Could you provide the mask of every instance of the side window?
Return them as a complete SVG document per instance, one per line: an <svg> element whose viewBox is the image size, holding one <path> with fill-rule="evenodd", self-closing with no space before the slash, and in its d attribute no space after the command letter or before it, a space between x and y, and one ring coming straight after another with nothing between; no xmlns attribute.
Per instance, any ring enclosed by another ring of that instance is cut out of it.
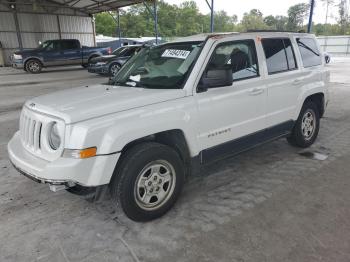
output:
<svg viewBox="0 0 350 262"><path fill-rule="evenodd" d="M59 41L52 41L46 46L46 50L49 51L55 51L60 49L60 45Z"/></svg>
<svg viewBox="0 0 350 262"><path fill-rule="evenodd" d="M259 72L258 67L256 51L254 40L244 40L240 41L236 41L219 44L214 51L210 60L208 67L208 69L219 69L228 68L232 69L233 80L236 81L240 80L259 76Z"/></svg>
<svg viewBox="0 0 350 262"><path fill-rule="evenodd" d="M79 48L78 43L77 41L73 41L69 40L67 41L61 41L61 49L64 50L75 49Z"/></svg>
<svg viewBox="0 0 350 262"><path fill-rule="evenodd" d="M296 69L297 67L294 53L290 39L286 38L272 38L270 39L262 39L262 43L266 59L267 67L269 74L273 74L287 71Z"/></svg>
<svg viewBox="0 0 350 262"><path fill-rule="evenodd" d="M123 56L133 56L136 49L135 47L130 47L132 48L128 48L124 51Z"/></svg>
<svg viewBox="0 0 350 262"><path fill-rule="evenodd" d="M322 58L317 46L315 40L311 38L297 38L297 41L299 49L303 63L304 67L310 67L320 65L322 64Z"/></svg>

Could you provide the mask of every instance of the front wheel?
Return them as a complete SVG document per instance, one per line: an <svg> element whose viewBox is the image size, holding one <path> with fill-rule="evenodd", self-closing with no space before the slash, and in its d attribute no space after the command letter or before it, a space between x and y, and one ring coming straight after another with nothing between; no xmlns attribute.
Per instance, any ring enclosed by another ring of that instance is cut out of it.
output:
<svg viewBox="0 0 350 262"><path fill-rule="evenodd" d="M26 71L31 73L33 74L37 74L41 72L42 70L42 65L40 61L36 59L32 59L28 61L25 65Z"/></svg>
<svg viewBox="0 0 350 262"><path fill-rule="evenodd" d="M184 182L185 175L183 163L177 152L169 146L156 143L150 142L137 145L126 152L122 157L121 162L116 169L114 176L110 185L113 200L119 203L126 215L131 219L135 221L149 221L160 217L170 210L180 195Z"/></svg>
<svg viewBox="0 0 350 262"><path fill-rule="evenodd" d="M109 69L109 73L111 76L115 76L117 74L121 67L118 63L114 63L110 65Z"/></svg>
<svg viewBox="0 0 350 262"><path fill-rule="evenodd" d="M291 145L299 147L304 148L308 147L312 145L316 139L318 135L320 123L320 114L318 108L315 103L311 101L308 101L304 103L297 121L296 122L292 132L291 136L287 138L288 141Z"/></svg>

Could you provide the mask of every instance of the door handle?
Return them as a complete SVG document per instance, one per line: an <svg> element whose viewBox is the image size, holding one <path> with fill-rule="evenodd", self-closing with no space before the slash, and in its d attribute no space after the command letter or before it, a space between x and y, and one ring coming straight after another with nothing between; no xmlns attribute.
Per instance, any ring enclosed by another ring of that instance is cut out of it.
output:
<svg viewBox="0 0 350 262"><path fill-rule="evenodd" d="M264 89L260 88L254 88L250 90L249 93L251 95L258 95L263 93L264 91Z"/></svg>
<svg viewBox="0 0 350 262"><path fill-rule="evenodd" d="M301 79L296 79L293 81L293 85L299 85L303 83L303 80Z"/></svg>

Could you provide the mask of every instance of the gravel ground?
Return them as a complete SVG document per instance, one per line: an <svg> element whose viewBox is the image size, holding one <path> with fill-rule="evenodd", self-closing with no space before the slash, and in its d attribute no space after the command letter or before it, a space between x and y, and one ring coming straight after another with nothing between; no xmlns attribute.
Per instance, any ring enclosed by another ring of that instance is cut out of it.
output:
<svg viewBox="0 0 350 262"><path fill-rule="evenodd" d="M301 150L289 146L283 138L235 157L223 160L204 168L201 176L190 179L177 205L163 218L147 223L135 223L129 220L107 200L99 204L92 204L66 192L51 193L47 186L34 183L16 172L9 163L6 150L6 144L18 127L18 119L20 106L27 98L65 88L102 82L107 80L74 66L69 70L55 69L36 76L3 67L0 71L0 261L58 261L220 261L240 262L247 261L350 261L350 189L350 73L350 59L335 58L329 66L332 73L331 102L322 122L318 141L307 151L320 153L328 157L323 161L300 155Z"/></svg>

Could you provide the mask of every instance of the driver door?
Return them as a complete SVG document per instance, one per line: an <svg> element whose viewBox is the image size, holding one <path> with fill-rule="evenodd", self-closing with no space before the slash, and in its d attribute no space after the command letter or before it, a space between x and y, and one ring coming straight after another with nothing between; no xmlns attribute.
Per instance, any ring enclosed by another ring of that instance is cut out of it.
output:
<svg viewBox="0 0 350 262"><path fill-rule="evenodd" d="M256 49L256 44L254 39L247 39L220 43L216 46L213 52L203 75L210 73L211 70L230 67L232 70L233 81L232 85L217 87L213 86L204 91L197 90L196 98L199 115L199 128L198 141L201 148L201 152L202 162L207 162L215 159L221 155L242 151L251 144L257 141L266 127L266 118L265 120L267 95L266 86L261 83L261 79L259 71L259 66Z"/></svg>
<svg viewBox="0 0 350 262"><path fill-rule="evenodd" d="M43 58L45 65L49 66L53 66L62 65L64 62L64 57L61 53L61 46L60 41L52 40L46 47L44 52L43 53Z"/></svg>

